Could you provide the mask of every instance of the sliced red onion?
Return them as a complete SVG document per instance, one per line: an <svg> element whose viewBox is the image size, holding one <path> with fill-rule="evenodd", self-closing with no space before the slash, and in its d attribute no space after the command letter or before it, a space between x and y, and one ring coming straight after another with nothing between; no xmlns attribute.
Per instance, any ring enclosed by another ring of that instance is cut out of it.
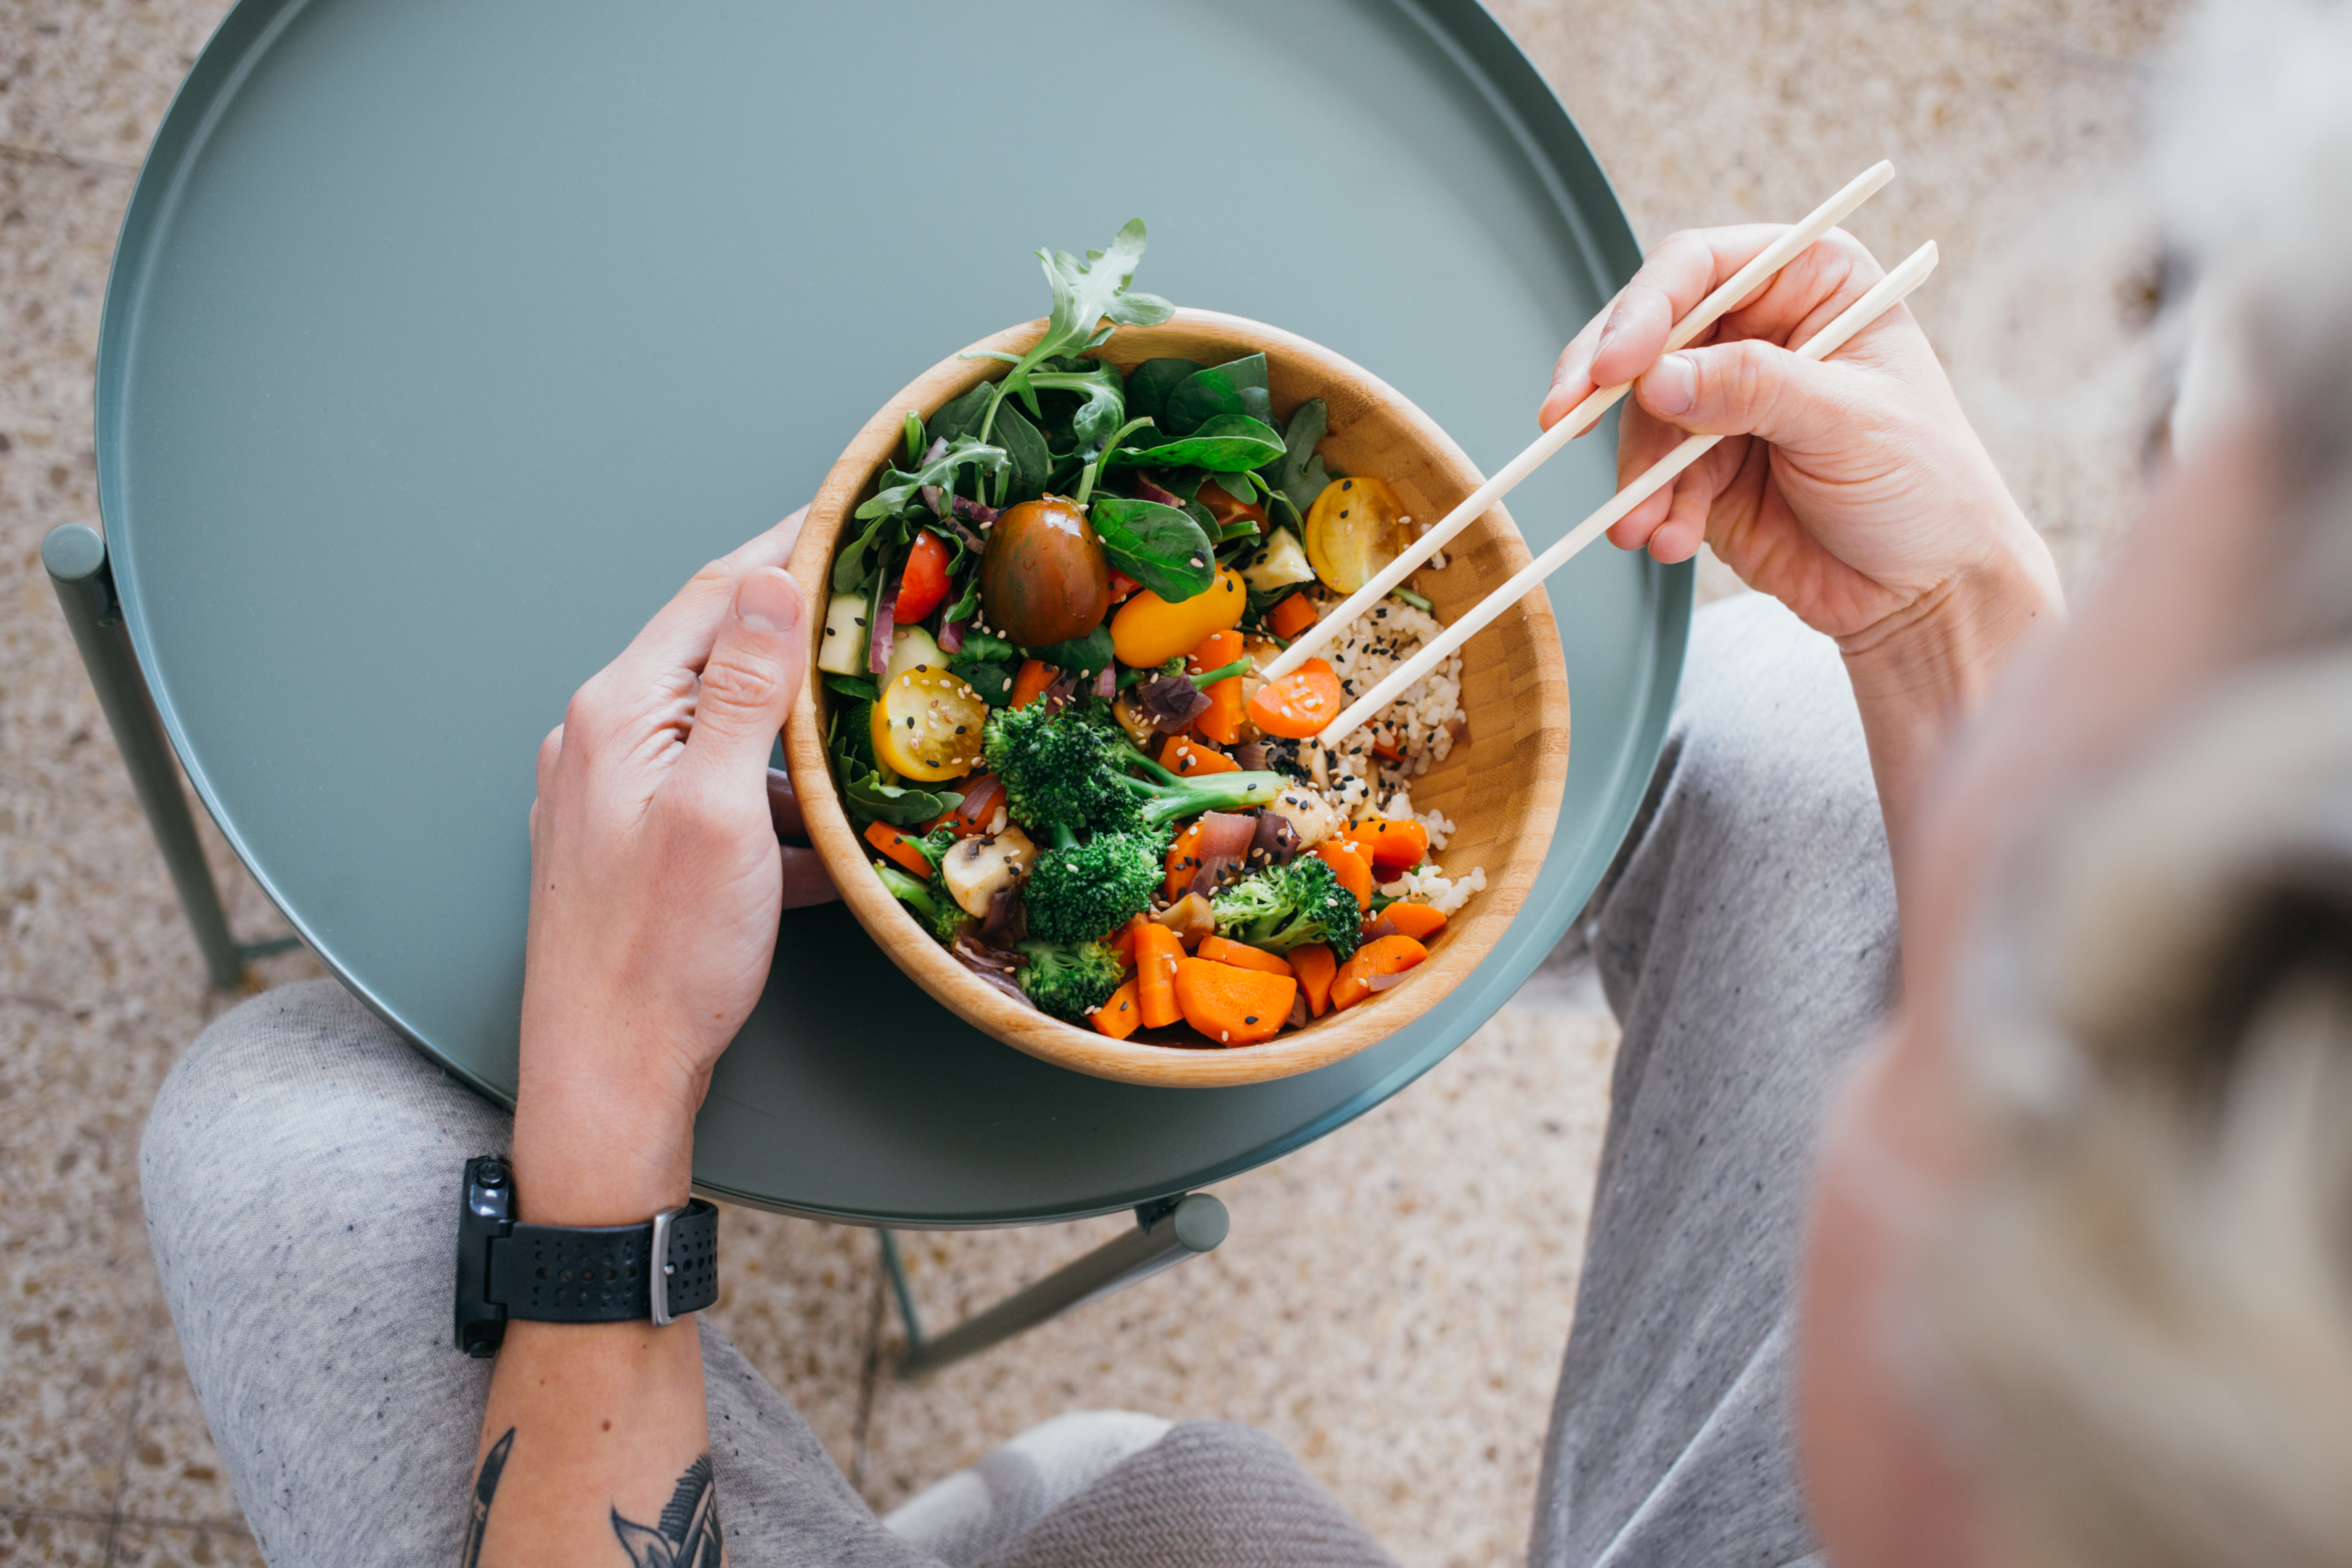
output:
<svg viewBox="0 0 2352 1568"><path fill-rule="evenodd" d="M1108 700L1116 695L1118 669L1115 663L1107 666L1096 676L1093 687L1094 695L1098 699Z"/></svg>
<svg viewBox="0 0 2352 1568"><path fill-rule="evenodd" d="M1184 503L1180 496L1155 484L1139 474L1135 479L1135 487L1139 499L1181 510Z"/></svg>
<svg viewBox="0 0 2352 1568"><path fill-rule="evenodd" d="M1393 973L1370 975L1366 980L1367 988L1373 993L1384 992L1401 983L1409 976L1411 970L1405 970Z"/></svg>
<svg viewBox="0 0 2352 1568"><path fill-rule="evenodd" d="M1160 733L1171 735L1181 733L1213 705L1210 699L1198 691L1192 680L1181 675L1161 675L1136 688L1136 700L1139 710Z"/></svg>
<svg viewBox="0 0 2352 1568"><path fill-rule="evenodd" d="M982 941L969 927L960 930L952 949L967 964L975 968L1002 973L1010 973L1024 965L1027 959L1023 955L993 947Z"/></svg>
<svg viewBox="0 0 2352 1568"><path fill-rule="evenodd" d="M1242 768L1248 771L1265 771L1267 766L1267 752L1264 742L1252 741L1244 742L1235 747L1232 754Z"/></svg>
<svg viewBox="0 0 2352 1568"><path fill-rule="evenodd" d="M1257 829L1257 818L1250 815L1210 812L1196 819L1200 831L1192 852L1198 864L1187 889L1208 897L1217 889L1226 875L1246 857Z"/></svg>
<svg viewBox="0 0 2352 1568"><path fill-rule="evenodd" d="M1444 727L1455 744L1464 744L1469 742L1471 731L1466 717L1458 716L1447 721Z"/></svg>
<svg viewBox="0 0 2352 1568"><path fill-rule="evenodd" d="M1051 711L1067 706L1075 700L1077 689L1076 679L1064 671L1040 694L1040 700L1047 703Z"/></svg>
<svg viewBox="0 0 2352 1568"><path fill-rule="evenodd" d="M943 502L941 487L935 485L925 485L919 488L919 495L921 502L936 515L944 518L947 514L947 509Z"/></svg>
<svg viewBox="0 0 2352 1568"><path fill-rule="evenodd" d="M1309 1020L1308 1009L1303 994L1294 993L1291 1008L1287 1023L1290 1027L1304 1027Z"/></svg>
<svg viewBox="0 0 2352 1568"><path fill-rule="evenodd" d="M943 621L937 640L943 652L953 654L961 652L970 624L970 617L961 620Z"/></svg>
<svg viewBox="0 0 2352 1568"><path fill-rule="evenodd" d="M958 495L951 498L951 511L955 518L965 519L982 525L991 525L1000 516L998 510L972 499ZM978 537L966 532L967 542L974 549L983 548Z"/></svg>
<svg viewBox="0 0 2352 1568"><path fill-rule="evenodd" d="M937 461L947 453L948 442L944 437L936 437L926 450L921 460L922 467Z"/></svg>
<svg viewBox="0 0 2352 1568"><path fill-rule="evenodd" d="M1286 864L1297 855L1299 846L1298 836L1293 825L1280 814L1268 810L1262 810L1255 816L1255 826L1249 853L1253 864Z"/></svg>
<svg viewBox="0 0 2352 1568"><path fill-rule="evenodd" d="M1025 907L1022 902L1017 885L1009 885L994 893L982 925L982 939L998 950L1011 949L1025 936Z"/></svg>
<svg viewBox="0 0 2352 1568"><path fill-rule="evenodd" d="M884 675L888 668L894 637L895 603L900 590L902 574L893 574L887 581L876 606L872 626L869 629L869 672L877 676Z"/></svg>

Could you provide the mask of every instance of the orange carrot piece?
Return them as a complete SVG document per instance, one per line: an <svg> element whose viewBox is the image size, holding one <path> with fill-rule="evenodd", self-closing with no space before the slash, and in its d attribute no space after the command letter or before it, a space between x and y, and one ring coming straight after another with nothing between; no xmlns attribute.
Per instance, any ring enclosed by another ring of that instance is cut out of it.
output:
<svg viewBox="0 0 2352 1568"><path fill-rule="evenodd" d="M1446 915L1425 904L1399 902L1388 905L1381 914L1391 927L1391 932L1425 942L1444 929L1447 922Z"/></svg>
<svg viewBox="0 0 2352 1568"><path fill-rule="evenodd" d="M1268 616L1268 624L1276 636L1287 641L1295 638L1319 618L1313 602L1302 592L1290 595L1275 605Z"/></svg>
<svg viewBox="0 0 2352 1568"><path fill-rule="evenodd" d="M1335 1010L1346 1010L1372 994L1371 978L1403 973L1427 958L1427 949L1419 942L1404 935L1389 935L1366 942L1339 968L1331 984L1330 1000Z"/></svg>
<svg viewBox="0 0 2352 1568"><path fill-rule="evenodd" d="M1187 961L1181 940L1169 929L1148 922L1136 938L1138 967L1136 978L1140 1018L1144 1026L1156 1028L1175 1023L1182 1015L1172 986L1181 963Z"/></svg>
<svg viewBox="0 0 2352 1568"><path fill-rule="evenodd" d="M1134 968L1137 962L1137 940L1140 927L1150 923L1139 913L1109 938L1107 944L1119 956L1123 965L1129 969Z"/></svg>
<svg viewBox="0 0 2352 1568"><path fill-rule="evenodd" d="M1059 672L1055 668L1037 659L1032 658L1025 661L1017 673L1009 706L1014 709L1023 708L1041 695L1057 679Z"/></svg>
<svg viewBox="0 0 2352 1568"><path fill-rule="evenodd" d="M1200 824L1196 822L1181 829L1171 842L1165 862L1164 898L1171 901L1179 898L1189 884L1199 865L1198 846L1203 831Z"/></svg>
<svg viewBox="0 0 2352 1568"><path fill-rule="evenodd" d="M1193 957L1180 962L1172 989L1184 1020L1209 1040L1226 1046L1253 1045L1273 1038L1286 1026L1298 983L1294 979Z"/></svg>
<svg viewBox="0 0 2352 1568"><path fill-rule="evenodd" d="M1286 738L1304 739L1314 737L1343 711L1346 700L1339 679L1329 664L1318 658L1309 658L1292 673L1262 684L1247 704L1248 716L1265 732Z"/></svg>
<svg viewBox="0 0 2352 1568"><path fill-rule="evenodd" d="M1140 1023L1137 979L1131 978L1117 988L1109 998L1090 1015L1090 1022L1098 1032L1112 1038L1124 1040L1135 1032Z"/></svg>
<svg viewBox="0 0 2352 1568"><path fill-rule="evenodd" d="M1274 974L1289 975L1294 973L1293 966L1280 955L1222 937L1213 935L1203 939L1197 949L1197 957Z"/></svg>
<svg viewBox="0 0 2352 1568"><path fill-rule="evenodd" d="M1408 819L1370 819L1356 824L1351 835L1362 854L1368 842L1370 859L1377 879L1384 882L1395 879L1427 858L1428 831L1421 823Z"/></svg>
<svg viewBox="0 0 2352 1568"><path fill-rule="evenodd" d="M1316 847L1315 853L1330 865L1338 879L1355 897L1360 910L1369 909L1373 886L1371 870L1368 859L1348 842L1337 839L1328 839Z"/></svg>
<svg viewBox="0 0 2352 1568"><path fill-rule="evenodd" d="M1158 760L1161 765L1181 776L1189 777L1218 773L1242 771L1239 763L1213 746L1178 735L1169 737Z"/></svg>
<svg viewBox="0 0 2352 1568"><path fill-rule="evenodd" d="M1303 991L1311 1016L1319 1018L1330 1006L1330 990L1337 970L1337 960L1327 944L1303 944L1290 952L1289 959Z"/></svg>
<svg viewBox="0 0 2352 1568"><path fill-rule="evenodd" d="M1213 683L1202 693L1210 699L1211 707L1193 722L1199 735L1221 747L1237 743L1244 716L1244 681L1238 675ZM1243 640L1237 630L1223 630L1210 634L1188 658L1187 670L1195 674L1225 667L1239 659L1244 652Z"/></svg>
<svg viewBox="0 0 2352 1568"><path fill-rule="evenodd" d="M865 834L866 840L884 855L911 875L928 881L933 872L930 863L912 839L888 824L877 820L869 825Z"/></svg>

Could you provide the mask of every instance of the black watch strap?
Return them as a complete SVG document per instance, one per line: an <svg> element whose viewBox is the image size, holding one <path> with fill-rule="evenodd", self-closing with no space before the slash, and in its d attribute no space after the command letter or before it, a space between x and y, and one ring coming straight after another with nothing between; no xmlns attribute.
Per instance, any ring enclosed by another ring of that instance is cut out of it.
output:
<svg viewBox="0 0 2352 1568"><path fill-rule="evenodd" d="M515 1223L508 1234L489 1240L486 1300L512 1320L582 1323L652 1319L656 1324L707 1308L719 1294L716 1258L717 1209L706 1200L694 1199L684 1208L646 1224L604 1227L566 1227Z"/></svg>

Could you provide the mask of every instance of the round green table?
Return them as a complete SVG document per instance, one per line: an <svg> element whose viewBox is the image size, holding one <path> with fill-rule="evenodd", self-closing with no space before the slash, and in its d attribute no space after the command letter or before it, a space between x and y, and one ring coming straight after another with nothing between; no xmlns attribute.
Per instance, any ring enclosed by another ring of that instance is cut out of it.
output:
<svg viewBox="0 0 2352 1568"><path fill-rule="evenodd" d="M1330 346L1401 387L1491 469L1523 445L1557 348L1638 263L1631 227L1570 118L1499 27L1475 5L1437 0L1017 0L644 5L626 0L243 0L203 53L168 114L129 207L106 302L97 381L100 504L125 623L170 737L205 805L277 904L338 976L429 1055L494 1097L512 1095L535 747L569 697L693 571L803 501L871 409L942 353L1042 310L1034 247L1084 249L1140 214L1153 234L1139 285L1180 301L1276 322ZM1653 766L1679 671L1692 599L1689 570L1596 551L1552 581L1575 710L1570 783L1541 882L1503 942L1466 984L1414 1026L1344 1064L1276 1084L1194 1092L1129 1087L1066 1074L980 1037L917 991L838 908L790 913L766 997L719 1067L698 1133L698 1182L717 1195L822 1217L936 1227L1071 1218L1182 1192L1263 1163L1344 1124L1426 1072L1504 1003L1552 946L1608 864ZM1556 461L1511 501L1538 550L1612 489L1607 431Z"/></svg>

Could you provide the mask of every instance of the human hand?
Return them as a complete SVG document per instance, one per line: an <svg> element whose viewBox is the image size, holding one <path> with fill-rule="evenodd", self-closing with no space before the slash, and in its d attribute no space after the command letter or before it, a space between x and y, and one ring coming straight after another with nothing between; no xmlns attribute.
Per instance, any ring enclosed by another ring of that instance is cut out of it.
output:
<svg viewBox="0 0 2352 1568"><path fill-rule="evenodd" d="M1790 353L1885 276L1864 247L1838 230L1811 247L1687 349L1659 358L1672 323L1783 230L1768 225L1677 233L1658 247L1602 317L1563 352L1538 418L1547 429L1594 388L1640 379L1620 422L1619 483L1640 474L1692 432L1729 437L1609 531L1612 542L1670 563L1690 558L1703 538L1748 584L1775 596L1854 656L1929 620L1990 622L1990 631L2057 604L2057 577L2047 550L2019 510L1964 415L1917 321L1900 305L1864 327L1832 360L1815 364Z"/></svg>
<svg viewBox="0 0 2352 1568"><path fill-rule="evenodd" d="M572 1225L635 1223L687 1199L693 1121L717 1060L758 1000L769 972L782 910L835 896L814 851L779 846L778 830L797 828L797 803L772 796L767 758L805 672L804 599L784 571L806 509L695 576L610 665L582 687L541 749L530 826L533 866L514 1145L518 1198L531 1221Z"/></svg>

